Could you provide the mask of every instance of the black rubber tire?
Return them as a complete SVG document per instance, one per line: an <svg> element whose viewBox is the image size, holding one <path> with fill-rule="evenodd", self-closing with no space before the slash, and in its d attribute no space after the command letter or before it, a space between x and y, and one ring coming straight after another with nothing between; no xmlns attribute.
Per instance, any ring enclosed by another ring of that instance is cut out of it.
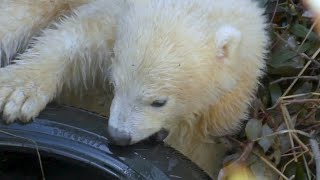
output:
<svg viewBox="0 0 320 180"><path fill-rule="evenodd" d="M41 156L49 156L62 159L68 159L78 163L97 170L106 179L153 179L157 180L174 179L210 179L207 175L194 164L182 155L173 149L162 144L158 144L142 143L131 146L121 147L110 145L108 141L104 136L106 132L107 119L85 111L69 107L55 106L50 106L38 116L32 123L24 124L20 124L16 123L8 125L0 123L0 154L6 152L13 152L26 153L35 152L37 146L40 152ZM1 172L1 162L0 164L0 179L4 179L5 172ZM46 179L56 179L52 177L46 177ZM61 176L57 179L64 179Z"/></svg>

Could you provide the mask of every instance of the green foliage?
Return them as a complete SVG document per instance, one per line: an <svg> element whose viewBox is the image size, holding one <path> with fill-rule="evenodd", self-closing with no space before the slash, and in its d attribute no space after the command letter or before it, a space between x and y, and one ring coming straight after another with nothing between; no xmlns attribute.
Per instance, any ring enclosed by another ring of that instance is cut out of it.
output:
<svg viewBox="0 0 320 180"><path fill-rule="evenodd" d="M242 148L246 142L256 142L252 150L256 157L253 162L249 157L248 162L255 174L275 173L271 166L278 169L277 176L286 176L288 179L293 176L297 179L315 179L315 168L313 160L309 153L303 153L306 147L311 152L308 145L310 140L306 135L312 134L317 136L320 131L320 59L320 55L315 54L320 47L320 35L312 29L313 22L313 18L309 17L307 9L303 7L301 1L295 0L256 0L261 7L265 7L267 15L270 21L270 33L271 39L270 48L270 52L266 60L267 64L267 75L261 80L262 85L259 89L258 96L253 105L251 119L247 121L243 131L236 137L239 141L243 142ZM299 133L294 133L289 136L288 129L305 133L304 136ZM257 167L269 167L260 172L262 168ZM303 69L303 72L299 78L298 75ZM300 79L295 81L296 77ZM266 159L270 164L266 163ZM289 91L286 90L290 87Z"/></svg>

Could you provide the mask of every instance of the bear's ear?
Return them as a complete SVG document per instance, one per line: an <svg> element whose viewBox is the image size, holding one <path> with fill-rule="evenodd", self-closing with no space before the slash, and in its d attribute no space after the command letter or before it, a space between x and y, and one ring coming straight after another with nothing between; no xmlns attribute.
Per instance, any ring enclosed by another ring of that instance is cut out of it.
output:
<svg viewBox="0 0 320 180"><path fill-rule="evenodd" d="M217 29L215 39L215 44L217 52L217 58L227 64L229 64L231 59L235 56L237 55L237 49L239 46L241 40L241 36L242 36L240 31L234 27L230 25L224 25L220 27Z"/></svg>

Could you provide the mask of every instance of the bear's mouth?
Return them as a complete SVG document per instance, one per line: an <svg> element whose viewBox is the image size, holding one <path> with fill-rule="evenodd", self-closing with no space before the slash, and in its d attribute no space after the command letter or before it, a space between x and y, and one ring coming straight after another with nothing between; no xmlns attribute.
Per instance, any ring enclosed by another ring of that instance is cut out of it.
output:
<svg viewBox="0 0 320 180"><path fill-rule="evenodd" d="M163 129L161 129L161 130L155 133L150 136L145 140L143 140L149 143L156 144L163 142L164 139L168 136L169 132L167 130Z"/></svg>
<svg viewBox="0 0 320 180"><path fill-rule="evenodd" d="M162 143L164 139L168 136L169 132L167 130L163 129L160 130L148 136L144 139L142 139L139 141L134 142L130 136L115 129L110 128L105 135L110 140L111 144L113 144L119 146L125 146L137 144L157 144Z"/></svg>

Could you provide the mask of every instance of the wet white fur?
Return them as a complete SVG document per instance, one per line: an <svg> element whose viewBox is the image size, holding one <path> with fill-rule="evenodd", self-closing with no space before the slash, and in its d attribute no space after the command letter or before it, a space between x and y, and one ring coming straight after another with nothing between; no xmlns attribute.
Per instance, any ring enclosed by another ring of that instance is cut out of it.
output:
<svg viewBox="0 0 320 180"><path fill-rule="evenodd" d="M89 86L96 79L110 78L115 90L115 96L112 104L109 125L132 137L132 143L138 142L164 127L171 132L166 142L187 156L211 175L212 159L213 145L207 143L212 135L222 135L234 132L240 124L240 119L245 119L247 110L265 66L264 57L268 40L265 29L265 20L262 15L263 11L254 3L249 0L128 0L85 0L81 1L69 0L55 0L48 10L42 10L44 1L14 1L5 0L0 3L0 9L6 9L0 12L0 47L4 64L7 64L17 51L26 48L28 40L46 26L60 14L61 8L69 14L52 25L30 43L31 47L16 58L15 64L0 69L0 108L7 122L18 120L27 121L37 116L47 103L56 97L64 85L74 89L82 85ZM168 99L167 104L163 107L156 108L149 105L157 99ZM74 9L71 13L68 9ZM12 17L7 17L11 13Z"/></svg>

